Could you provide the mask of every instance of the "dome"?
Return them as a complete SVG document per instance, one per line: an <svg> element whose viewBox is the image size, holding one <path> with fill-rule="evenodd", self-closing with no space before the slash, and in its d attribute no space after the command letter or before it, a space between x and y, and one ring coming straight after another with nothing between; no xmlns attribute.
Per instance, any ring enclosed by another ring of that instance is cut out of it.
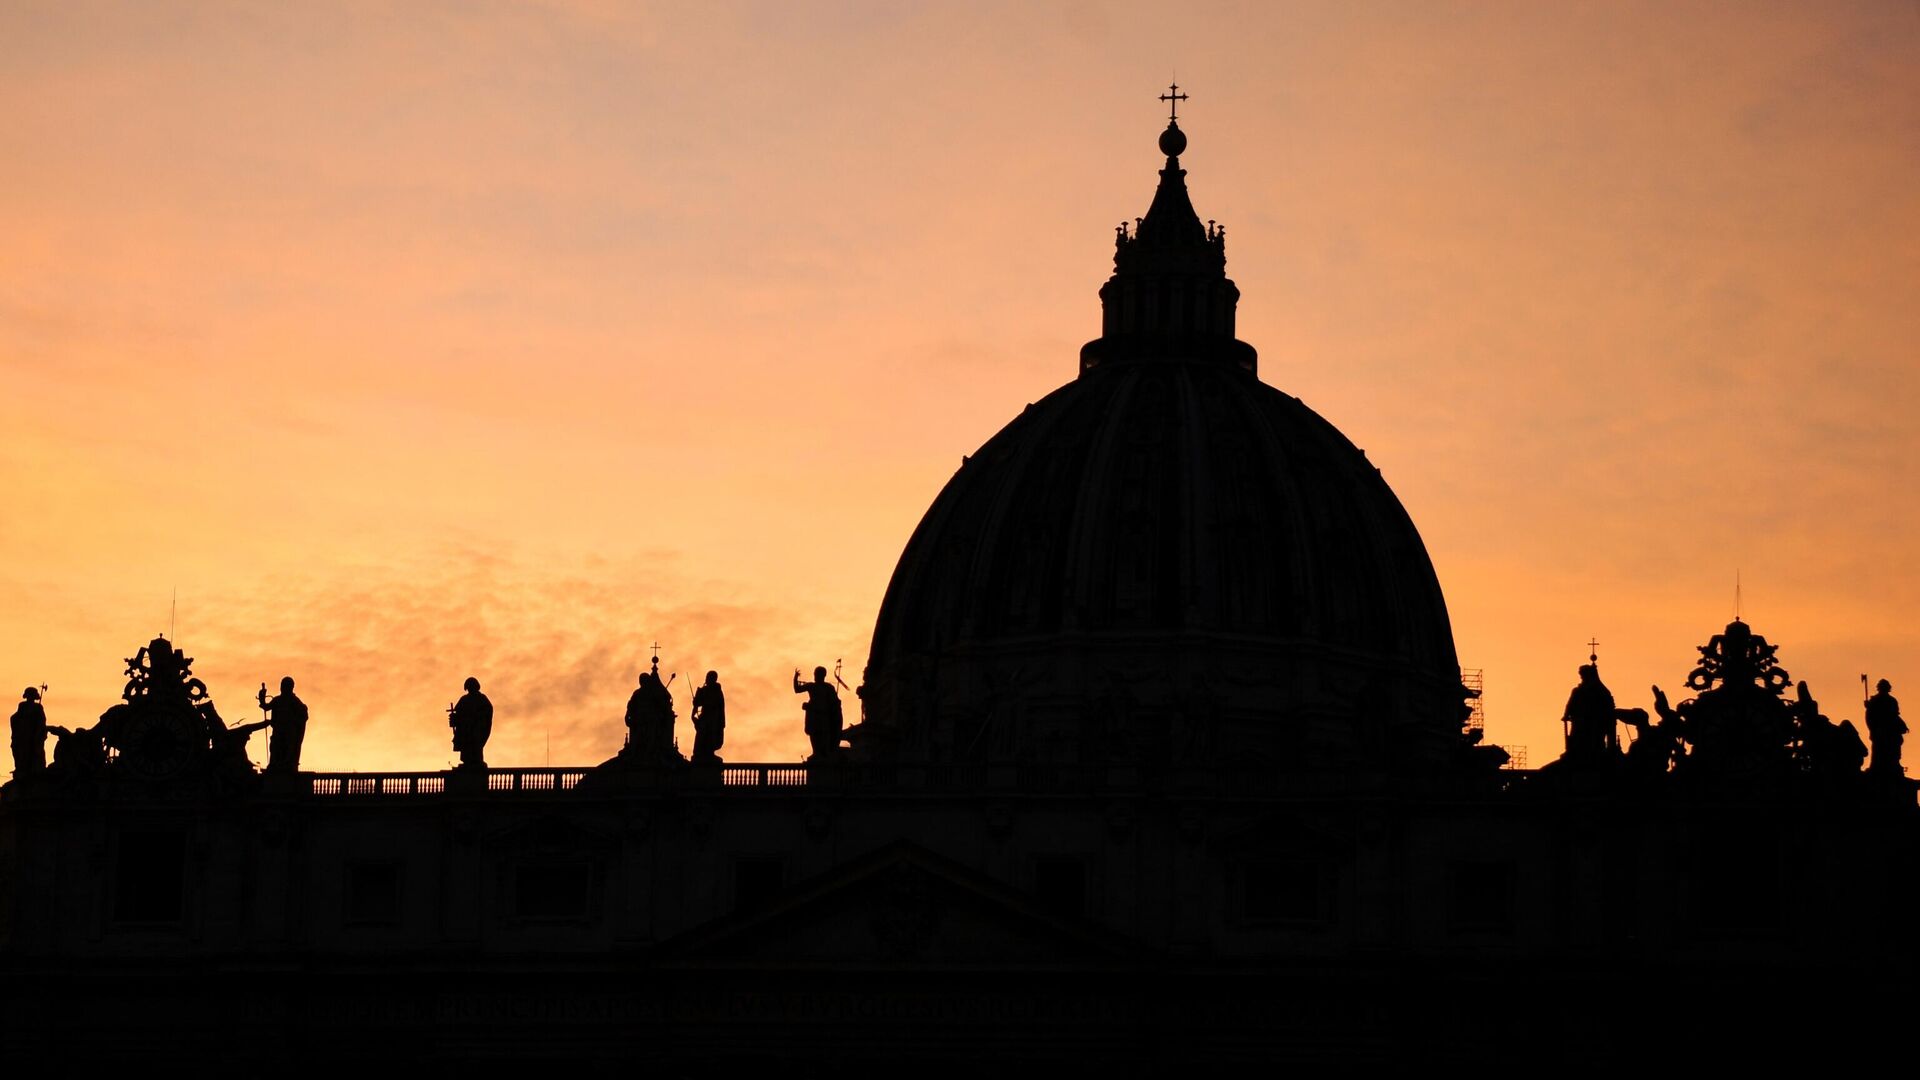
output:
<svg viewBox="0 0 1920 1080"><path fill-rule="evenodd" d="M893 575L875 628L862 695L866 714L859 741L876 754L943 760L1102 762L1234 759L1280 769L1366 769L1442 763L1461 728L1459 671L1443 596L1418 532L1377 469L1335 428L1299 401L1258 380L1254 350L1232 336L1237 290L1224 274L1224 230L1198 222L1176 157L1170 155L1148 217L1117 232L1116 272L1103 288L1104 335L1082 350L1080 377L1031 405L964 462L918 525Z"/></svg>

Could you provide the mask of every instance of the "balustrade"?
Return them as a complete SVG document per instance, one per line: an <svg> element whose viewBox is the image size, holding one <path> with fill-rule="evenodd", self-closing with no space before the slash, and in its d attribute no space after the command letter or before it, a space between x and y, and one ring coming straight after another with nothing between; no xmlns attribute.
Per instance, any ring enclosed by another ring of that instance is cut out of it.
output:
<svg viewBox="0 0 1920 1080"><path fill-rule="evenodd" d="M820 769L806 763L727 763L718 770L682 768L644 774L614 773L609 775L641 787L667 790L790 793L809 788L837 791L878 790L937 793L985 791L1037 795L1106 792L1176 791L1188 794L1207 792L1235 797L1265 795L1325 797L1354 793L1355 777L1277 773L1267 770L1181 769L1163 773L1125 767L1046 763L990 766L978 763L913 763L843 762ZM313 796L327 798L365 798L479 793L498 795L571 793L596 773L588 767L502 768L472 776L459 772L347 773L302 773ZM1525 783L1531 772L1505 769L1498 778L1508 790ZM1374 791L1381 780L1374 777L1367 786Z"/></svg>

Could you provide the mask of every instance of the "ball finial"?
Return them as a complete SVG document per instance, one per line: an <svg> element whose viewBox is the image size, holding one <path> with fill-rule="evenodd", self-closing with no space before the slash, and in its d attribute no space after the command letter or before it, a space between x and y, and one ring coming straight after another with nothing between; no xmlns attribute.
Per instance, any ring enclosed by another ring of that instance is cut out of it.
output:
<svg viewBox="0 0 1920 1080"><path fill-rule="evenodd" d="M1169 157L1176 157L1182 153L1187 145L1187 139L1184 133L1180 130L1175 122L1170 122L1168 128L1160 135L1158 144L1161 151Z"/></svg>

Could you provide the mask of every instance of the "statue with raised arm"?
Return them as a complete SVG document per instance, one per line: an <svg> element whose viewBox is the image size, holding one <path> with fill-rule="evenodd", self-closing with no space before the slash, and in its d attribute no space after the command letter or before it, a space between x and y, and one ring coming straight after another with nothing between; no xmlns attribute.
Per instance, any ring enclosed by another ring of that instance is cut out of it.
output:
<svg viewBox="0 0 1920 1080"><path fill-rule="evenodd" d="M807 695L807 701L803 703L804 729L811 742L813 752L810 760L823 762L829 759L838 748L842 736L843 718L841 704L837 690L828 678L827 669L823 666L814 668L814 680L802 683L799 670L795 670L793 678L794 693Z"/></svg>
<svg viewBox="0 0 1920 1080"><path fill-rule="evenodd" d="M1653 780L1666 775L1678 748L1674 727L1666 721L1655 723L1645 709L1633 708L1619 711L1619 719L1633 729L1634 737L1625 754L1626 763L1630 772L1644 780Z"/></svg>
<svg viewBox="0 0 1920 1080"><path fill-rule="evenodd" d="M212 761L221 776L231 778L243 778L253 776L255 772L247 747L251 733L270 727L271 721L262 720L229 728L219 724L211 736ZM274 772L270 757L269 772Z"/></svg>
<svg viewBox="0 0 1920 1080"><path fill-rule="evenodd" d="M1843 785L1849 777L1857 779L1867 755L1866 747L1850 720L1837 724L1821 712L1805 681L1797 683L1796 699L1793 706L1798 732L1799 756L1805 771L1824 782Z"/></svg>
<svg viewBox="0 0 1920 1080"><path fill-rule="evenodd" d="M66 781L83 779L97 774L106 767L108 758L102 723L90 728L68 728L58 725L49 725L47 730L56 737L52 763L47 770L46 776Z"/></svg>

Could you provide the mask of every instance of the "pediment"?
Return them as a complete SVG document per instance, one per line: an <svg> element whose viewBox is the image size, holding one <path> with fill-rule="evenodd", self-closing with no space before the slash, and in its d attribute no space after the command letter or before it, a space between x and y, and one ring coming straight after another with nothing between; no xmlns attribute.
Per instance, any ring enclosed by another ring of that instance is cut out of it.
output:
<svg viewBox="0 0 1920 1080"><path fill-rule="evenodd" d="M714 920L663 944L657 956L660 963L679 966L742 966L802 968L865 966L893 966L952 969L1025 967L1034 968L1122 965L1145 955L1140 944L1088 920L1063 916L1040 907L1029 896L913 843L899 842L790 888L758 909Z"/></svg>

